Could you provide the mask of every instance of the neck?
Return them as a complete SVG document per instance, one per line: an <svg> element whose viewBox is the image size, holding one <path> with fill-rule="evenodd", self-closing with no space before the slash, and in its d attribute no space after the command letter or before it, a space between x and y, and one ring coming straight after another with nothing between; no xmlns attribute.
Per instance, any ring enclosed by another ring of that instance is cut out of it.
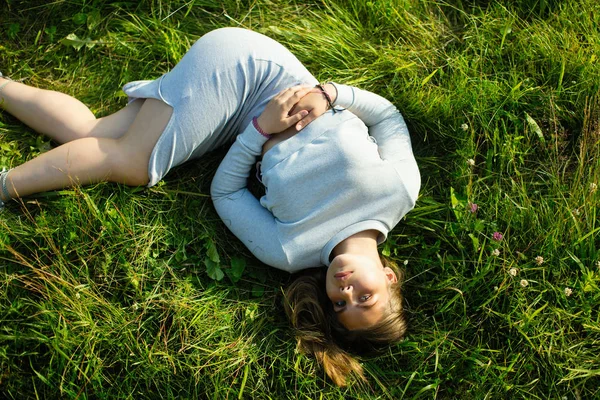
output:
<svg viewBox="0 0 600 400"><path fill-rule="evenodd" d="M375 230L368 230L359 232L343 240L337 245L334 248L331 254L331 259L341 254L355 254L371 256L379 258L377 247L377 239L379 235L379 232Z"/></svg>

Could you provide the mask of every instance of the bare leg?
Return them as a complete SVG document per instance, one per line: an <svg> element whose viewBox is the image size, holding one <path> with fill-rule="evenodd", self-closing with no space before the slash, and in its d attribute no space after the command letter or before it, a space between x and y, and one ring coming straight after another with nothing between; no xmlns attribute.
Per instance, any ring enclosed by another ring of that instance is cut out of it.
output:
<svg viewBox="0 0 600 400"><path fill-rule="evenodd" d="M157 141L167 124L173 111L170 106L159 100L147 99L143 103L137 116L126 133L120 138L90 137L73 140L47 152L34 159L15 168L8 174L7 183L9 193L13 198L26 196L34 193L62 188L75 185L84 185L104 181L117 182L135 186L148 184L148 165L151 153Z"/></svg>
<svg viewBox="0 0 600 400"><path fill-rule="evenodd" d="M84 137L113 138L119 138L125 134L135 118L141 107L141 101L136 101L119 111L109 116L97 119L89 109L77 99L63 93L36 88L17 82L9 82L0 93L0 103L5 110L36 131L47 135L59 143L64 143ZM0 86L7 81L0 77Z"/></svg>

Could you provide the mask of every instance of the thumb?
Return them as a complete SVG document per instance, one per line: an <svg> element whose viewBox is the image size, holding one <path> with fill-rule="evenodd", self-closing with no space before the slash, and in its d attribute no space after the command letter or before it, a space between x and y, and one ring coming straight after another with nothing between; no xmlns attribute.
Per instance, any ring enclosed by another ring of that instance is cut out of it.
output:
<svg viewBox="0 0 600 400"><path fill-rule="evenodd" d="M309 113L307 110L302 110L292 115L288 118L289 126L293 125L304 119Z"/></svg>
<svg viewBox="0 0 600 400"><path fill-rule="evenodd" d="M305 110L306 112L305 116L296 124L296 130L299 131L305 127L309 124L316 118L315 116L314 109L309 112Z"/></svg>

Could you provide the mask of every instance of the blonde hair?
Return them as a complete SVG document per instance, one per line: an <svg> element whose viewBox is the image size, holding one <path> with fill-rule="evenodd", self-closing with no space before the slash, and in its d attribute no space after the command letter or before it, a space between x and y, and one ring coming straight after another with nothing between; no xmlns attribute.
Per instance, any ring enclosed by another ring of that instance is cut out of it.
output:
<svg viewBox="0 0 600 400"><path fill-rule="evenodd" d="M373 353L392 343L400 341L406 332L406 324L403 308L402 286L403 272L391 261L381 255L381 260L384 267L390 267L396 274L398 281L390 286L390 307L386 316L378 323L366 329L356 330L348 330L338 321L330 301L325 292L325 268L313 269L293 281L284 292L285 298L284 304L286 312L295 331L299 351L305 354L313 355L334 383L340 386L345 386L349 376L353 374L361 380L366 381L362 367L356 357L349 352L362 355Z"/></svg>

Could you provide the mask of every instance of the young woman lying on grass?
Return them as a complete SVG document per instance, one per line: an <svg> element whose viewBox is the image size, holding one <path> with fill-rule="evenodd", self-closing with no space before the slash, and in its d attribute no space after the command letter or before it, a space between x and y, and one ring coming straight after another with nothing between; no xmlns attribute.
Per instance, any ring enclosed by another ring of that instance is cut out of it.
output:
<svg viewBox="0 0 600 400"><path fill-rule="evenodd" d="M420 185L420 175L412 153L409 135L402 116L390 102L375 94L352 87L332 83L321 85L286 48L265 36L244 29L226 28L213 31L199 39L172 71L153 81L136 81L123 87L131 101L124 109L98 120L81 102L64 94L35 88L0 77L0 98L3 108L29 126L63 144L22 165L0 174L0 190L2 202L43 191L104 181L133 185L155 185L170 169L234 140L213 179L211 193L217 212L234 234L264 263L289 272L324 266L296 279L286 291L286 309L297 334L299 349L315 356L335 383L343 385L352 371L364 379L361 366L347 351L365 353L401 339L405 331L401 291L401 276L396 266L380 258L377 248L388 233L415 204ZM246 189L249 172L261 156L260 179L267 193L258 200Z"/></svg>

